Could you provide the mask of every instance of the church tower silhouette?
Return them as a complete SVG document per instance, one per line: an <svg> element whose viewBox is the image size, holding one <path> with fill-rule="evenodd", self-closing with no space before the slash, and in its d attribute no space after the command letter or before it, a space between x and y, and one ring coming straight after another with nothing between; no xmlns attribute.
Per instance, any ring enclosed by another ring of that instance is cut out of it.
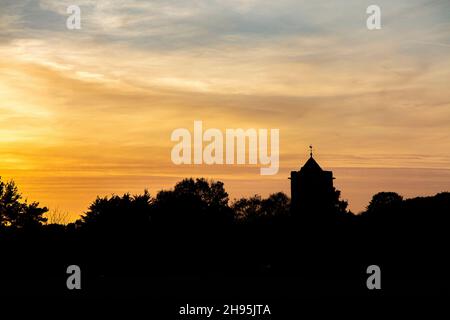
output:
<svg viewBox="0 0 450 320"><path fill-rule="evenodd" d="M314 214L330 212L333 208L334 203L333 198L335 190L333 184L333 175L332 171L327 171L323 170L313 157L312 146L310 146L310 157L299 171L291 171L290 179L291 181L291 209L293 213L303 213Z"/></svg>

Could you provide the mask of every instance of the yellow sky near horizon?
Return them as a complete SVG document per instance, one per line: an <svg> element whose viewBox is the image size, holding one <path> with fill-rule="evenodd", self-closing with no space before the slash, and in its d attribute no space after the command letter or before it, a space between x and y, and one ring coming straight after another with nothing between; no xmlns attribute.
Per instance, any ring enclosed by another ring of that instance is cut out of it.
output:
<svg viewBox="0 0 450 320"><path fill-rule="evenodd" d="M31 4L19 1L6 1L0 16L0 176L15 179L26 196L51 207L70 212L71 218L76 218L97 195L141 191L148 187L152 192L169 187L184 177L201 176L224 181L231 198L259 193L264 195L281 190L289 193L288 172L302 165L307 158L309 144L314 144L319 164L334 171L336 183L354 211L362 210L374 192L390 189L406 196L423 195L450 190L450 91L448 87L450 72L450 29L445 14L448 4L441 1L381 1L383 29L369 32L365 27L366 2L344 1L340 2L270 1L169 1L81 1L82 30L65 29L65 7L70 1L44 0ZM170 159L170 133L177 128L193 129L193 120L202 120L205 128L280 128L280 172L275 176L260 176L256 166L175 166Z"/></svg>

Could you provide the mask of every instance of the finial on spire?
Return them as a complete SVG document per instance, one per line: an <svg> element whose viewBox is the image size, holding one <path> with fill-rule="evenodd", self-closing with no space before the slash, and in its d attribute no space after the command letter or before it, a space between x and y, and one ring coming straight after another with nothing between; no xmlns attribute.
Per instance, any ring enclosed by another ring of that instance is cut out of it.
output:
<svg viewBox="0 0 450 320"><path fill-rule="evenodd" d="M310 156L312 159L313 155L313 149L312 145L309 146L310 150Z"/></svg>

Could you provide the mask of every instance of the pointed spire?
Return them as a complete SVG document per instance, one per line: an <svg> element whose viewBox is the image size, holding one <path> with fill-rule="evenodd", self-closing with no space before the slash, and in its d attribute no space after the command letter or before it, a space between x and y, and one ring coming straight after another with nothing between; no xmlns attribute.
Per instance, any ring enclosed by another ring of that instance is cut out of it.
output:
<svg viewBox="0 0 450 320"><path fill-rule="evenodd" d="M313 155L313 149L312 145L309 146L310 150L310 156L312 159Z"/></svg>

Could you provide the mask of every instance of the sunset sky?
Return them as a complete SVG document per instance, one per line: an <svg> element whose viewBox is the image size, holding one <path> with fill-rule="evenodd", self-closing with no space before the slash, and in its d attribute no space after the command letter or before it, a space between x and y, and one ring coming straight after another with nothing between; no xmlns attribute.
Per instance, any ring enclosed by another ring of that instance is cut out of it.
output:
<svg viewBox="0 0 450 320"><path fill-rule="evenodd" d="M282 191L289 193L289 171L300 168L307 159L310 143L315 147L315 157L321 166L334 172L335 184L355 212L363 210L373 194L379 191L396 191L407 197L450 191L450 6L449 0L434 1L416 0L393 1L369 0L326 1L276 0L108 1L104 0L0 0L0 177L15 180L25 196L51 208L69 212L71 219L78 217L96 196L127 192L138 193L148 188L153 195L162 188L168 188L184 177L204 177L224 181L231 198ZM205 128L280 128L280 172L273 176L259 176L259 166L175 166L170 159L172 131L177 128L193 129L193 120L202 120ZM366 9L371 3L381 6L382 29L371 31L366 28ZM73 3L81 7L81 30L68 30L66 8Z"/></svg>

